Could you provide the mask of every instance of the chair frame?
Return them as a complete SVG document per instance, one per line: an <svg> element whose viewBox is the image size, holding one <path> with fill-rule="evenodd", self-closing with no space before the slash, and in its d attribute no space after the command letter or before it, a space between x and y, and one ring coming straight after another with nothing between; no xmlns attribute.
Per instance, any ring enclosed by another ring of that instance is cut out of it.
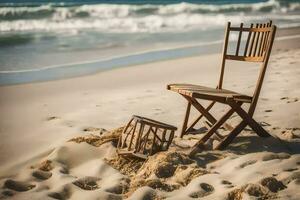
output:
<svg viewBox="0 0 300 200"><path fill-rule="evenodd" d="M177 128L171 125L161 122L144 117L133 115L131 119L125 127L119 139L117 146L117 154L125 156L132 156L143 159L147 159L147 157L156 153L160 151L164 151L168 150L168 149L171 144L174 137L174 134Z"/></svg>
<svg viewBox="0 0 300 200"><path fill-rule="evenodd" d="M223 91L223 82L226 60L231 60L251 62L260 62L262 64L255 90L251 99L245 99L238 96L233 98L221 98L217 96L210 96L206 94L196 93L192 90L185 90L184 87L179 84L177 89L172 89L172 84L168 85L167 89L175 91L181 94L188 102L180 136L181 137L190 132L203 116L208 120L209 128L202 138L197 142L190 153L193 154L198 151L200 147L204 147L204 143L215 133L218 138L222 140L215 149L221 150L226 148L241 131L248 125L252 128L254 132L261 137L268 137L271 135L265 130L252 118L258 101L269 59L276 31L276 26L272 24L272 20L268 23L264 24L258 24L254 27L252 23L250 27L244 27L242 22L239 27L232 27L230 22L227 23L225 34L220 75L218 84L215 91ZM216 102L229 105L230 109L218 120L209 112ZM231 31L239 32L235 54L236 55L231 55L227 54L229 39L229 35ZM242 120L235 128L225 122L227 121L233 113L237 113L242 119ZM190 111L192 106L201 113L189 126L188 126ZM244 52L240 56L240 47L242 35L243 32L248 32L248 36L246 42ZM222 127L222 126L231 132L224 138L218 134L217 130ZM202 106L196 99L208 100L212 102L206 107ZM241 106L245 103L250 103L249 110L245 111ZM192 84L189 88L193 88Z"/></svg>

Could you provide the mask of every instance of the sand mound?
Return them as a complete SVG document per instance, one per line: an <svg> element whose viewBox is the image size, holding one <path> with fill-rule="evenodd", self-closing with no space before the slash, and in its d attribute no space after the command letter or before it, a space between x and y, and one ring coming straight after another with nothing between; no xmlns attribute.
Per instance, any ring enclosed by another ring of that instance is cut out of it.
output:
<svg viewBox="0 0 300 200"><path fill-rule="evenodd" d="M51 160L46 160L41 163L40 164L38 167L40 170L45 171L50 171L54 168L53 164Z"/></svg>
<svg viewBox="0 0 300 200"><path fill-rule="evenodd" d="M195 178L204 174L209 173L203 169L198 167L194 160L192 160L186 155L182 153L170 150L166 152L161 152L149 157L147 160L131 159L126 159L117 155L114 159L106 160L112 167L119 170L122 173L131 177L131 181L129 184L128 191L126 195L127 197L129 195L139 188L145 186L163 191L169 192L178 189L183 186L185 186L189 183Z"/></svg>
<svg viewBox="0 0 300 200"><path fill-rule="evenodd" d="M114 168L118 170L123 174L130 176L134 176L137 172L142 166L144 164L144 160L138 159L130 159L130 160L125 158L121 156L116 155L115 157L108 159L106 159L104 160Z"/></svg>
<svg viewBox="0 0 300 200"><path fill-rule="evenodd" d="M102 133L101 131L99 135L91 134L86 136L82 136L70 139L69 142L74 142L78 143L85 142L91 145L98 147L103 144L109 142L113 142L117 143L118 140L122 132L124 127L121 127L106 133L102 135ZM90 130L89 128L88 130Z"/></svg>
<svg viewBox="0 0 300 200"><path fill-rule="evenodd" d="M161 152L150 157L149 158L144 164L140 170L137 174L139 176L143 178L147 178L151 175L155 174L158 178L167 178L173 176L177 168L178 167L182 165L188 165L193 163L196 161L191 160L188 156L178 152L173 151L169 151L167 152Z"/></svg>

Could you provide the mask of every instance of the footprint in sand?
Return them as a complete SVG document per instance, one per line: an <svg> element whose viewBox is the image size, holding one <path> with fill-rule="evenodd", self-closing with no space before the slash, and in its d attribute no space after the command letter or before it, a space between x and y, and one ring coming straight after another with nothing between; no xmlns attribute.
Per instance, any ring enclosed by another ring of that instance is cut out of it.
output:
<svg viewBox="0 0 300 200"><path fill-rule="evenodd" d="M258 184L251 184L251 183L244 186L244 188L242 190L247 193L247 194L251 196L256 197L256 199L269 199L272 197L269 195L269 191L264 187Z"/></svg>
<svg viewBox="0 0 300 200"><path fill-rule="evenodd" d="M289 103L294 103L299 101L299 99L298 98L294 98L286 102Z"/></svg>
<svg viewBox="0 0 300 200"><path fill-rule="evenodd" d="M4 184L4 187L12 190L20 192L24 192L32 189L36 186L35 185L25 182L20 181L16 181L9 179L10 180L6 180Z"/></svg>
<svg viewBox="0 0 300 200"><path fill-rule="evenodd" d="M60 119L59 117L55 116L51 116L46 119L48 121L52 121Z"/></svg>
<svg viewBox="0 0 300 200"><path fill-rule="evenodd" d="M49 193L48 196L53 198L56 199L63 200L68 199L70 198L72 194L70 185L65 185L60 191L56 192Z"/></svg>
<svg viewBox="0 0 300 200"><path fill-rule="evenodd" d="M66 121L62 122L63 125L69 127L70 127L70 128L75 126L76 122L74 121L68 120L70 121Z"/></svg>
<svg viewBox="0 0 300 200"><path fill-rule="evenodd" d="M298 168L286 168L288 169L284 169L283 171L290 172L298 170Z"/></svg>
<svg viewBox="0 0 300 200"><path fill-rule="evenodd" d="M283 97L279 99L282 100L287 100L286 103L294 103L299 101L299 98L295 97L297 98L295 98Z"/></svg>
<svg viewBox="0 0 300 200"><path fill-rule="evenodd" d="M290 154L284 153L271 153L269 154L265 154L267 155L263 156L262 161L266 161L278 159L288 159L292 156Z"/></svg>
<svg viewBox="0 0 300 200"><path fill-rule="evenodd" d="M108 130L106 130L101 128L93 127L89 126L91 127L86 127L82 129L84 132L99 132L97 131L104 132Z"/></svg>
<svg viewBox="0 0 300 200"><path fill-rule="evenodd" d="M7 197L13 197L11 196L15 195L16 192L9 190L5 190L2 192L2 196L3 195ZM1 200L1 195L0 198Z"/></svg>
<svg viewBox="0 0 300 200"><path fill-rule="evenodd" d="M192 198L198 198L210 195L214 190L214 187L206 183L200 183L201 190L196 192L191 193L189 196Z"/></svg>
<svg viewBox="0 0 300 200"><path fill-rule="evenodd" d="M32 176L36 178L41 180L45 180L49 179L52 175L52 173L48 171L38 170L34 171L33 170Z"/></svg>
<svg viewBox="0 0 300 200"><path fill-rule="evenodd" d="M69 169L66 167L62 167L59 171L60 173L65 174L69 174Z"/></svg>
<svg viewBox="0 0 300 200"><path fill-rule="evenodd" d="M272 112L274 110L268 109L266 110L264 111L266 112Z"/></svg>
<svg viewBox="0 0 300 200"><path fill-rule="evenodd" d="M239 166L241 168L245 168L245 167L256 163L258 161L254 160L250 160L248 161L247 161Z"/></svg>
<svg viewBox="0 0 300 200"><path fill-rule="evenodd" d="M276 178L272 177L265 177L267 178L263 178L260 182L261 185L264 186L270 190L270 191L275 193L286 188L287 188L282 182L277 180Z"/></svg>
<svg viewBox="0 0 300 200"><path fill-rule="evenodd" d="M87 190L94 190L99 188L98 182L102 179L96 177L92 177L86 176L88 177L84 177L77 180L73 182L73 184L82 189Z"/></svg>
<svg viewBox="0 0 300 200"><path fill-rule="evenodd" d="M286 153L280 153L274 154L276 153L272 153L268 154L267 153L264 157L263 155L262 161L268 161L276 159L286 159L290 158L290 155Z"/></svg>
<svg viewBox="0 0 300 200"><path fill-rule="evenodd" d="M300 185L300 172L298 171L294 172L292 172L289 176L282 180L282 182L286 185L292 182L293 181L295 181L296 184Z"/></svg>
<svg viewBox="0 0 300 200"><path fill-rule="evenodd" d="M270 126L272 125L266 122L263 121L259 123L261 126Z"/></svg>
<svg viewBox="0 0 300 200"><path fill-rule="evenodd" d="M129 188L129 187L128 183L127 185L120 184L116 186L105 190L107 192L114 194L123 194L127 192Z"/></svg>
<svg viewBox="0 0 300 200"><path fill-rule="evenodd" d="M222 183L224 186L225 184L227 188L231 188L235 186L231 183L231 182L226 180L222 180L221 184Z"/></svg>

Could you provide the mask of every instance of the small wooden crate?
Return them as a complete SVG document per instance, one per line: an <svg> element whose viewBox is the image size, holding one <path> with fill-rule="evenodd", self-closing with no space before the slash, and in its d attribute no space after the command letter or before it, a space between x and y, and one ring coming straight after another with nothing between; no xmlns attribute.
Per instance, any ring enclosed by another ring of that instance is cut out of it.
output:
<svg viewBox="0 0 300 200"><path fill-rule="evenodd" d="M150 155L152 155L160 151L167 151L174 137L174 133L177 129L176 127L160 122L154 120L139 116L133 115L132 119L128 123L124 129L119 139L117 149L117 153L120 155L124 155L133 156L145 159Z"/></svg>

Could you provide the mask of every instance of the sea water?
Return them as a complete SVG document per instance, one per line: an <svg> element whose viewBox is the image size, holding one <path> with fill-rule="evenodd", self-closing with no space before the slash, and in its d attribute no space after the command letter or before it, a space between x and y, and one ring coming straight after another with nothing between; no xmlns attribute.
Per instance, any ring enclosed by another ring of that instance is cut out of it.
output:
<svg viewBox="0 0 300 200"><path fill-rule="evenodd" d="M237 25L242 22L249 24L253 22L265 22L270 19L280 27L291 27L300 26L300 1L269 0L265 1L257 0L236 0L232 1L224 0L211 1L207 0L191 0L183 2L178 0L166 0L162 1L154 0L101 0L85 1L67 0L63 1L29 0L20 0L8 1L0 0L0 84L19 83L54 79L93 73L104 70L125 66L210 52L213 48L219 52L223 38L225 26L228 20Z"/></svg>

